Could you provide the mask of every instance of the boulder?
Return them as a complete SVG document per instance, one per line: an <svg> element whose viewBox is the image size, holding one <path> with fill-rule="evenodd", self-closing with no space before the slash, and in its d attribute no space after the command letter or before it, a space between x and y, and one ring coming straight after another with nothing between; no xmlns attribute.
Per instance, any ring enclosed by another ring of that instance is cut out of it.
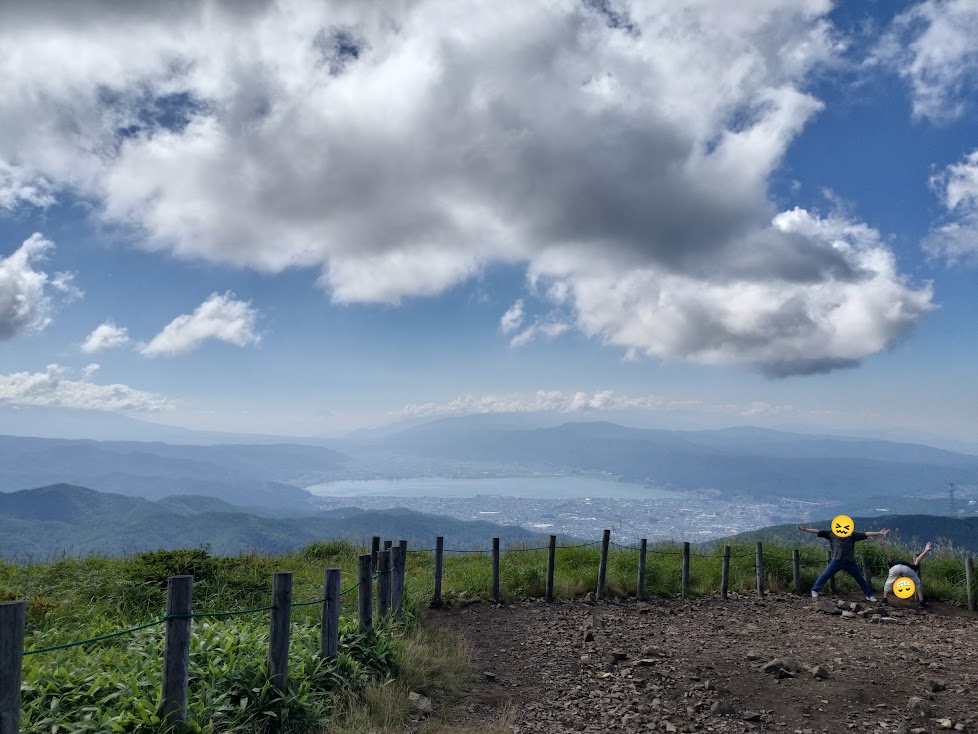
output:
<svg viewBox="0 0 978 734"><path fill-rule="evenodd" d="M816 611L818 611L830 614L841 615L842 610L835 604L829 600L820 598L816 601L815 606Z"/></svg>

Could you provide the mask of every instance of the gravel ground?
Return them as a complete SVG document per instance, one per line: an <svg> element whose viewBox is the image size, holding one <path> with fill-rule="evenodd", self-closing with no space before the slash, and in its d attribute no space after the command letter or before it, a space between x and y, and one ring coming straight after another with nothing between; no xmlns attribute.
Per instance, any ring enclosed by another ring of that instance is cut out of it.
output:
<svg viewBox="0 0 978 734"><path fill-rule="evenodd" d="M477 671L466 699L452 707L451 717L464 727L485 723L509 705L516 714L512 732L787 732L797 734L824 732L899 732L978 731L978 615L936 603L923 612L910 605L897 608L836 599L819 601L787 595L769 595L762 599L732 595L730 599L656 599L645 602L560 602L548 605L541 600L527 600L507 606L476 605L429 611L427 623L451 630L468 642Z"/></svg>

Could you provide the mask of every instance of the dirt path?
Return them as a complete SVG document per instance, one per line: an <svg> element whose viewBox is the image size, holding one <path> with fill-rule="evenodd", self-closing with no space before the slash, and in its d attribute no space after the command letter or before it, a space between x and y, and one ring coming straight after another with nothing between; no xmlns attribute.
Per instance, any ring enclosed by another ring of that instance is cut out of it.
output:
<svg viewBox="0 0 978 734"><path fill-rule="evenodd" d="M484 722L509 703L516 711L515 732L692 732L909 732L965 731L978 733L978 616L939 604L924 614L913 609L859 608L842 616L817 610L811 599L772 594L763 600L748 597L698 600L658 599L648 602L596 603L527 601L500 607L480 605L429 612L428 622L461 634L472 650L476 673L470 695L453 711L461 724ZM819 678L805 666L823 666Z"/></svg>

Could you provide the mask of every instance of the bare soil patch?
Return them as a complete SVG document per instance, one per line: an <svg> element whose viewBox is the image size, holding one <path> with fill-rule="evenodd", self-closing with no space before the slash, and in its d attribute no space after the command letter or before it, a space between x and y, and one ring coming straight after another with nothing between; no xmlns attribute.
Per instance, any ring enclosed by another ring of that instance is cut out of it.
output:
<svg viewBox="0 0 978 734"><path fill-rule="evenodd" d="M453 707L452 716L462 727L492 720L507 706L515 712L514 732L787 732L798 734L825 732L978 732L978 615L934 602L928 611L872 605L846 609L846 616L820 611L810 598L771 594L762 599L733 595L726 602L718 598L583 603L528 600L505 606L477 605L430 611L426 621L461 636L471 649L476 669L468 696Z"/></svg>

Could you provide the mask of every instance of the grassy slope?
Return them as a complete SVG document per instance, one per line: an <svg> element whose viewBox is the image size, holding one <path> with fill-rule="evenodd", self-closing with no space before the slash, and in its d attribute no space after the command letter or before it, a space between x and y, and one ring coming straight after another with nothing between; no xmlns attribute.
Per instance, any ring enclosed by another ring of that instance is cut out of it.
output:
<svg viewBox="0 0 978 734"><path fill-rule="evenodd" d="M264 613L194 622L190 713L199 732L260 731L275 717L286 717L286 731L392 731L403 725L410 713L406 694L411 690L458 695L465 679L465 651L450 639L436 638L418 625L407 632L392 628L370 638L355 630L356 592L343 596L344 630L339 661L325 666L317 658L320 606L294 607L290 694L284 701L266 686L267 617ZM344 589L350 586L359 549L343 541L329 541L287 555L210 558L202 551L163 552L113 559L94 557L27 566L0 563L0 598L28 599L28 649L59 644L159 619L164 608L166 577L178 573L195 574L194 609L211 611L244 609L268 604L273 571L292 571L296 601L320 598L324 568L342 567ZM119 730L147 733L161 728L154 718L159 699L163 627L152 627L124 637L88 646L30 656L25 659L25 731L50 731L56 723L73 732ZM446 600L488 599L492 568L485 553L447 555L443 585ZM501 560L503 597L543 596L547 552L511 550ZM558 549L555 590L559 598L578 595L595 588L599 550L591 546ZM963 570L960 555L941 547L924 563L927 595L964 604ZM647 590L654 595L679 593L681 548L656 545L649 550ZM433 591L433 559L429 553L415 553L408 558L408 617L430 603ZM610 595L633 594L636 588L637 552L617 549L609 557L608 588ZM773 592L791 588L791 545L765 544L766 583ZM691 559L692 593L715 594L719 586L720 552L700 552ZM729 589L748 593L754 586L754 545L734 544ZM806 544L801 549L804 584L810 585L825 563L820 547ZM860 551L869 553L878 587L885 564L874 544L864 543ZM841 578L842 591L853 587L849 578Z"/></svg>

